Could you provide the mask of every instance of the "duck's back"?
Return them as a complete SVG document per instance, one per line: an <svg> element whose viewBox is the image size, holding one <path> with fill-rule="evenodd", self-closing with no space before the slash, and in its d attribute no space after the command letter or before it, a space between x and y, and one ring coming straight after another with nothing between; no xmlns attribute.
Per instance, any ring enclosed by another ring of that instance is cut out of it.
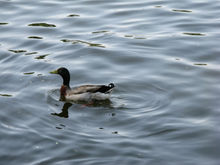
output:
<svg viewBox="0 0 220 165"><path fill-rule="evenodd" d="M89 92L90 93L96 93L98 89L99 89L103 86L101 85L83 85L81 86L75 87L68 91L68 94L71 95L80 94Z"/></svg>
<svg viewBox="0 0 220 165"><path fill-rule="evenodd" d="M104 100L109 99L111 90L115 86L110 85L106 86L107 85L83 85L81 86L80 86L70 89L67 91L67 95L65 96L67 100L72 100L77 101L82 100L86 101L91 100Z"/></svg>

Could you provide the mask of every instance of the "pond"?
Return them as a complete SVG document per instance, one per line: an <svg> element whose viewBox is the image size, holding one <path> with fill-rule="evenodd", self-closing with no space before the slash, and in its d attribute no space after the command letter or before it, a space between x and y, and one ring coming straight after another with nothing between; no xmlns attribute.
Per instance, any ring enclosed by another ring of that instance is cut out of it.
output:
<svg viewBox="0 0 220 165"><path fill-rule="evenodd" d="M219 42L220 34L219 30L220 24L220 1L216 0L177 1L173 0L139 0L135 1L127 0L110 1L92 0L41 0L37 1L13 0L0 0L0 67L1 71L0 82L0 164L15 165L64 165L74 164L91 165L131 165L135 164L168 165L219 165L220 142L219 144L220 131L219 127L220 123L220 49ZM48 73L60 67L65 67L69 69L71 77L70 83L71 87L87 84L105 84L114 83L115 87L109 100L92 104L70 103L59 101L59 89L63 81L59 76Z"/></svg>

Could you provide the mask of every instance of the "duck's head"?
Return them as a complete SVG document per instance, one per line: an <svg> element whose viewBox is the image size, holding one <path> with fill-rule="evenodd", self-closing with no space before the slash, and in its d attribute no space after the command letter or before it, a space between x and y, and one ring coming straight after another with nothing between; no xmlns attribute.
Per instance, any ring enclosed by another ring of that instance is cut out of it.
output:
<svg viewBox="0 0 220 165"><path fill-rule="evenodd" d="M67 85L65 86L69 87L70 75L68 69L67 69L63 67L62 67L58 69L50 72L52 74L59 74L63 79L63 85Z"/></svg>

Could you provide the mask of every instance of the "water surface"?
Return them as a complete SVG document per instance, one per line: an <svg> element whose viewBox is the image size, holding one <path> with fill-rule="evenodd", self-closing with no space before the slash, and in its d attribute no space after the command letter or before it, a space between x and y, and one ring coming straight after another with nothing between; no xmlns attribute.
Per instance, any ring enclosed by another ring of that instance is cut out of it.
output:
<svg viewBox="0 0 220 165"><path fill-rule="evenodd" d="M220 150L219 140L220 134L220 113L219 109L220 91L220 67L219 26L220 4L219 0L188 1L160 0L114 1L82 0L68 1L49 0L45 1L4 0L0 2L0 67L1 71L0 86L0 103L1 107L0 116L0 164L8 164L35 165L44 164L51 165L72 164L95 165L131 164L172 165L180 164L185 165L219 165L220 160L219 156ZM49 74L49 72L62 66L69 68L71 75L71 86L86 84L106 84L113 82L116 86L109 101L105 102L97 102L93 105L87 104L71 104L59 101L59 87L63 80L58 76Z"/></svg>

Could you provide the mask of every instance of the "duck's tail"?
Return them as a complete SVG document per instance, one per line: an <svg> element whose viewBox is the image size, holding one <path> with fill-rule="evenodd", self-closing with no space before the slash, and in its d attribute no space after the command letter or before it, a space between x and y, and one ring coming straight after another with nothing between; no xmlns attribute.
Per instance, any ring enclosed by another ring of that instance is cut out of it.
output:
<svg viewBox="0 0 220 165"><path fill-rule="evenodd" d="M110 84L106 86L107 85L103 85L95 92L106 93L106 94L110 93L115 86L113 83L110 83Z"/></svg>
<svg viewBox="0 0 220 165"><path fill-rule="evenodd" d="M116 86L112 83L111 82L108 86L108 87L113 88Z"/></svg>
<svg viewBox="0 0 220 165"><path fill-rule="evenodd" d="M110 83L107 87L106 89L108 90L104 93L108 94L106 93L111 93L111 92L115 86L113 83Z"/></svg>

